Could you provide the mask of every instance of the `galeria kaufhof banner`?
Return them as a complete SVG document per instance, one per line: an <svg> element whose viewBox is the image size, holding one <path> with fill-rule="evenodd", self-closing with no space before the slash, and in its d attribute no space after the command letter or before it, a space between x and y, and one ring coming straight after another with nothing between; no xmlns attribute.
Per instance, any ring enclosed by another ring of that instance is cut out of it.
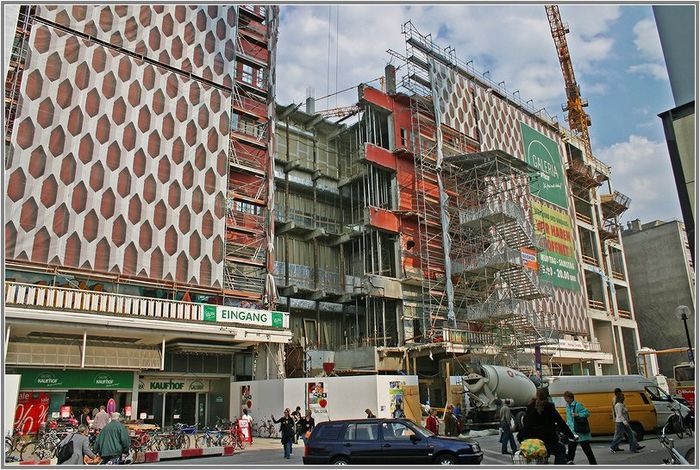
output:
<svg viewBox="0 0 700 470"><path fill-rule="evenodd" d="M578 280L578 268L576 258L575 242L570 217L566 212L552 208L543 203L533 200L531 205L533 222L537 233L546 237L546 250L538 254L539 275L542 279L551 283L555 286L571 290L580 291L580 286Z"/></svg>

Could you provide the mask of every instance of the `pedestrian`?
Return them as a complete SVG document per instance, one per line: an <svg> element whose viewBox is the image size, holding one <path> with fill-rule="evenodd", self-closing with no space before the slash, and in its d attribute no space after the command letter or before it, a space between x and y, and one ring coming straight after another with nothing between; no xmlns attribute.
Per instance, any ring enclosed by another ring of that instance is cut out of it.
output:
<svg viewBox="0 0 700 470"><path fill-rule="evenodd" d="M102 430L109 422L109 416L105 410L105 406L101 405L100 410L96 415L94 421L94 428L98 430Z"/></svg>
<svg viewBox="0 0 700 470"><path fill-rule="evenodd" d="M304 417L300 420L301 428L300 436L305 444L310 436L311 431L312 431L315 425L315 419L313 418L311 410L307 409Z"/></svg>
<svg viewBox="0 0 700 470"><path fill-rule="evenodd" d="M297 406L294 412L291 413L291 417L293 418L294 422L294 444L298 444L298 438L300 434L301 431L300 426L300 422L302 418L301 410L301 406Z"/></svg>
<svg viewBox="0 0 700 470"><path fill-rule="evenodd" d="M577 445L580 445L587 458L590 465L597 465L596 459L591 447L590 442L592 438L588 421L590 414L589 410L583 405L575 400L574 394L569 391L564 391L564 398L567 404L566 411L566 421L568 426L578 437L578 441L570 442L568 446L567 459L567 464L573 464L574 462Z"/></svg>
<svg viewBox="0 0 700 470"><path fill-rule="evenodd" d="M88 428L85 424L80 424L77 429L77 431L68 435L61 441L57 447L57 453L60 448L72 441L73 451L69 459L59 464L61 465L82 465L84 456L88 456L91 460L96 457L90 448L88 434Z"/></svg>
<svg viewBox="0 0 700 470"><path fill-rule="evenodd" d="M244 423L241 427L241 431L245 439L248 440L252 445L252 418L249 414L247 408L243 408L242 412L242 416L240 417L239 421Z"/></svg>
<svg viewBox="0 0 700 470"><path fill-rule="evenodd" d="M453 405L449 404L446 409L443 418L445 425L445 436L451 437L458 436L457 423L456 417L454 416L453 409Z"/></svg>
<svg viewBox="0 0 700 470"><path fill-rule="evenodd" d="M548 456L554 455L555 459L554 464L566 464L566 447L560 442L558 432L562 432L565 436L571 440L575 440L576 438L556 409L553 403L549 402L549 391L545 388L539 388L536 392L536 397L530 401L526 408L521 431L518 434L518 440L521 442L527 439L540 439L544 443L547 450Z"/></svg>
<svg viewBox="0 0 700 470"><path fill-rule="evenodd" d="M377 418L369 408L365 410L365 414L366 413L368 419L375 418Z"/></svg>
<svg viewBox="0 0 700 470"><path fill-rule="evenodd" d="M625 399L624 394L620 393L616 398L615 409L614 407L615 427L616 425L615 435L611 444L610 443L610 448L613 453L620 451L619 445L622 440L624 435L626 435L629 443L629 450L634 453L637 453L645 447L638 444L635 433L630 426L629 421L629 416L628 411L624 403Z"/></svg>
<svg viewBox="0 0 700 470"><path fill-rule="evenodd" d="M402 408L401 402L397 402L395 406L395 408L393 412L393 418L397 419L400 418L404 418L405 414Z"/></svg>
<svg viewBox="0 0 700 470"><path fill-rule="evenodd" d="M426 428L434 434L437 435L439 434L439 423L437 417L437 410L431 410L429 415L426 421Z"/></svg>
<svg viewBox="0 0 700 470"><path fill-rule="evenodd" d="M129 453L130 443L129 433L125 426L120 421L120 414L114 411L111 415L111 421L102 429L95 442L94 451L101 456L104 463L112 462L114 464L118 463L122 456Z"/></svg>
<svg viewBox="0 0 700 470"><path fill-rule="evenodd" d="M294 439L295 429L295 423L292 417L291 417L289 408L284 409L284 414L278 421L271 415L273 422L280 424L281 440L283 446L285 459L291 459L292 445Z"/></svg>
<svg viewBox="0 0 700 470"><path fill-rule="evenodd" d="M501 446L501 453L511 455L515 454L517 448L511 428L511 424L512 414L507 402L507 400L496 399L495 405L500 407L497 412L497 416L501 433L500 438ZM509 442L511 447L511 451L509 454L507 447Z"/></svg>
<svg viewBox="0 0 700 470"><path fill-rule="evenodd" d="M86 405L83 409L82 412L79 417L79 425L81 424L86 426L89 427L92 421L89 408Z"/></svg>

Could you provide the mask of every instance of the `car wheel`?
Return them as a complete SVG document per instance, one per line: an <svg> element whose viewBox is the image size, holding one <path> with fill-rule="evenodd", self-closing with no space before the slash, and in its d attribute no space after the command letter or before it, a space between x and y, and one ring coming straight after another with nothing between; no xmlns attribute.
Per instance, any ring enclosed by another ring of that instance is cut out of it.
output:
<svg viewBox="0 0 700 470"><path fill-rule="evenodd" d="M522 411L515 415L515 429L516 431L520 431L523 427L524 417L525 417L525 413L526 412Z"/></svg>
<svg viewBox="0 0 700 470"><path fill-rule="evenodd" d="M338 457L340 458L336 458L330 463L333 465L349 465L349 463L348 459L343 457Z"/></svg>
<svg viewBox="0 0 700 470"><path fill-rule="evenodd" d="M643 427L638 423L630 423L630 426L633 432L635 433L636 439L639 442L643 441L645 435Z"/></svg>
<svg viewBox="0 0 700 470"><path fill-rule="evenodd" d="M441 454L443 455L439 455L436 459L436 463L439 465L454 465L455 463L455 459L452 455L446 454Z"/></svg>
<svg viewBox="0 0 700 470"><path fill-rule="evenodd" d="M695 464L695 449L696 448L692 447L685 453L685 458L691 466Z"/></svg>

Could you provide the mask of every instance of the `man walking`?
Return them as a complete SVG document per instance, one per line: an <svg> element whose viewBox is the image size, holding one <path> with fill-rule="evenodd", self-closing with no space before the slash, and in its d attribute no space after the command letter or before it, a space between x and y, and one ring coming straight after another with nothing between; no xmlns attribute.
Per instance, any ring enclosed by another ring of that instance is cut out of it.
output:
<svg viewBox="0 0 700 470"><path fill-rule="evenodd" d="M100 411L96 415L94 421L94 428L98 430L102 430L109 422L109 416L105 409L105 405L100 406Z"/></svg>
<svg viewBox="0 0 700 470"><path fill-rule="evenodd" d="M511 430L511 422L512 414L507 402L497 399L494 404L500 407L497 412L497 417L499 420L500 424L499 424L501 432L500 440L502 447L502 454L514 455L517 449L514 437ZM511 451L509 454L508 450L508 443L510 443Z"/></svg>
<svg viewBox="0 0 700 470"><path fill-rule="evenodd" d="M614 453L622 450L618 446L626 434L629 444L629 450L634 453L637 453L646 446L639 446L638 444L635 433L631 428L629 422L629 416L628 411L624 403L625 397L621 392L620 395L616 397L616 401L614 410L615 424L615 435L610 446L612 452Z"/></svg>
<svg viewBox="0 0 700 470"><path fill-rule="evenodd" d="M130 441L129 434L126 428L120 421L120 414L114 411L111 415L111 420L101 431L96 440L94 448L95 452L102 457L103 462L109 462L118 463L123 454L129 454Z"/></svg>

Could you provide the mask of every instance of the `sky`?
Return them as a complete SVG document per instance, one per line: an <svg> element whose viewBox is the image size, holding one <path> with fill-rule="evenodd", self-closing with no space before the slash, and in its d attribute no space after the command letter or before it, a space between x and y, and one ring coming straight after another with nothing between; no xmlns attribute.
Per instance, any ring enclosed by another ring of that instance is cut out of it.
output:
<svg viewBox="0 0 700 470"><path fill-rule="evenodd" d="M352 105L357 101L356 85L369 82L381 76L387 63L402 64L385 51L391 49L404 55L406 46L400 28L409 19L423 35L432 34L433 40L443 47L452 46L461 61L473 60L473 66L497 83L503 80L510 93L518 92L523 101L532 100L536 110L543 107L563 124L566 120L560 105L566 101L562 74L543 5L343 5L282 6L277 61L277 101L282 104L299 103L305 100L308 87L313 88L315 97L334 96L316 101L316 110ZM682 219L659 113L675 107L651 6L647 5L601 5L560 5L561 18L571 28L567 38L576 77L583 96L590 102L587 110L592 120L590 131L594 155L612 167L612 187L632 198L631 207L621 218L623 223L638 218L643 221Z"/></svg>

